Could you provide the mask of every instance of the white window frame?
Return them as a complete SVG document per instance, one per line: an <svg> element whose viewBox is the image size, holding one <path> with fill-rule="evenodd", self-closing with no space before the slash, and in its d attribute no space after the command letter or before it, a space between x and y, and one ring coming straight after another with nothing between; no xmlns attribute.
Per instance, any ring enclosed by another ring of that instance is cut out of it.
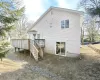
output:
<svg viewBox="0 0 100 80"><path fill-rule="evenodd" d="M69 28L69 19L65 20L62 20L61 23L61 29L68 28Z"/></svg>
<svg viewBox="0 0 100 80"><path fill-rule="evenodd" d="M55 55L65 56L66 56L66 42L64 41L56 41L55 46ZM56 44L57 42L61 42L59 43L64 42L65 44L65 54L63 55L60 53L61 54L56 54Z"/></svg>

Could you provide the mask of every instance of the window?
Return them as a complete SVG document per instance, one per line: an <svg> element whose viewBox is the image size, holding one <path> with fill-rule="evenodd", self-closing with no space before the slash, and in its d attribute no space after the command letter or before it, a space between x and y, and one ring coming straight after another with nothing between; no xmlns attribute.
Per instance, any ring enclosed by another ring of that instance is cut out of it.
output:
<svg viewBox="0 0 100 80"><path fill-rule="evenodd" d="M64 21L65 20L61 21L61 28L64 28Z"/></svg>
<svg viewBox="0 0 100 80"><path fill-rule="evenodd" d="M69 20L65 20L65 28L69 28Z"/></svg>
<svg viewBox="0 0 100 80"><path fill-rule="evenodd" d="M40 34L37 34L37 39L40 39Z"/></svg>
<svg viewBox="0 0 100 80"><path fill-rule="evenodd" d="M62 20L61 23L61 28L69 28L69 20Z"/></svg>

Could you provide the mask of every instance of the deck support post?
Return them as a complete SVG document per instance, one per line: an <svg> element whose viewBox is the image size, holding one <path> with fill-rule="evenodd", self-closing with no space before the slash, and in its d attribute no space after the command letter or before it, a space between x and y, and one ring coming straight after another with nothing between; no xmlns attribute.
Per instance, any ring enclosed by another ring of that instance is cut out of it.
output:
<svg viewBox="0 0 100 80"><path fill-rule="evenodd" d="M15 48L15 53L16 51L16 46Z"/></svg>
<svg viewBox="0 0 100 80"><path fill-rule="evenodd" d="M25 53L25 48L24 50L24 55Z"/></svg>
<svg viewBox="0 0 100 80"><path fill-rule="evenodd" d="M31 55L31 50L30 52L30 57Z"/></svg>

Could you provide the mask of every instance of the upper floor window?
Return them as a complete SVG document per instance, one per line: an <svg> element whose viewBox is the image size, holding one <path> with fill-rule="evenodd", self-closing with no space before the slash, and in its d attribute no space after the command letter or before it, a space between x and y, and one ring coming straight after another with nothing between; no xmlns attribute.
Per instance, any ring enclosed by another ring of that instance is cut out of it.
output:
<svg viewBox="0 0 100 80"><path fill-rule="evenodd" d="M61 28L69 28L69 20L62 20L61 23Z"/></svg>

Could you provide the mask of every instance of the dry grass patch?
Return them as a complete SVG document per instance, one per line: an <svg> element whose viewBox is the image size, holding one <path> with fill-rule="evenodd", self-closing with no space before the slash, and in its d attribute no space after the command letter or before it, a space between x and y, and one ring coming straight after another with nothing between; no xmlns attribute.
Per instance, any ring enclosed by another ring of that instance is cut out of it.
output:
<svg viewBox="0 0 100 80"><path fill-rule="evenodd" d="M15 71L19 69L22 69L24 64L28 64L24 62L19 62L13 61L9 59L3 59L3 61L0 61L0 73L3 73Z"/></svg>
<svg viewBox="0 0 100 80"><path fill-rule="evenodd" d="M97 48L95 49L100 49L100 44L93 44L95 45L91 45L91 46Z"/></svg>
<svg viewBox="0 0 100 80"><path fill-rule="evenodd" d="M90 54L95 54L96 52L86 45L82 45L81 49L80 47L80 52L83 53L85 53L89 55L89 54L92 55Z"/></svg>

